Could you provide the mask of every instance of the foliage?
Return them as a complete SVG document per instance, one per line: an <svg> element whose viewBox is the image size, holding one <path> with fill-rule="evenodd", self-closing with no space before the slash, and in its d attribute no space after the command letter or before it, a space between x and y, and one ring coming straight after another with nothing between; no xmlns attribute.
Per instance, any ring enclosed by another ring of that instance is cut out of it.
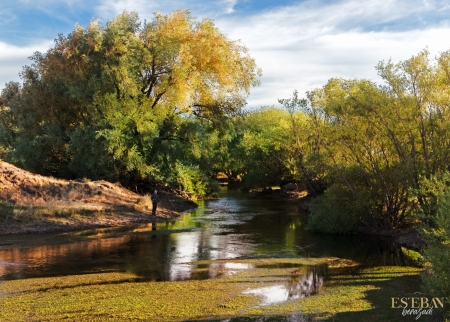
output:
<svg viewBox="0 0 450 322"><path fill-rule="evenodd" d="M347 233L355 231L357 227L357 222L356 218L359 210L352 208L352 196L350 192L343 187L338 185L332 185L323 195L313 199L310 205L311 213L308 219L308 226L313 229L331 233Z"/></svg>
<svg viewBox="0 0 450 322"><path fill-rule="evenodd" d="M187 160L175 152L181 147L183 151L196 149L199 144L191 141L197 128L209 123L206 127L217 128L223 119L239 113L252 86L257 85L261 73L243 45L229 39L216 28L210 19L196 21L187 10L180 10L166 16L156 13L152 21L141 23L136 13L123 13L103 26L93 20L86 29L78 26L67 36L60 35L55 41L55 46L45 53L35 53L32 58L34 64L24 67L22 74L23 84L8 83L1 96L0 146L7 160L38 173L68 178L84 177L126 181L155 180L166 182L177 170L177 160L198 165L199 154L191 153L192 158Z"/></svg>
<svg viewBox="0 0 450 322"><path fill-rule="evenodd" d="M408 223L418 221L416 209L428 211L432 222L433 213L425 209L433 206L431 197L414 193L421 189L423 178L428 179L434 175L447 170L450 153L449 145L450 139L450 110L448 105L450 52L443 53L433 61L426 50L408 60L394 65L391 61L378 63L377 69L385 84L381 86L366 80L330 79L326 85L307 93L306 99L298 99L296 91L290 99L280 100L293 119L289 142L283 146L296 161L297 172L311 195L316 196L325 191L325 195L313 204L311 224L320 229L337 231L327 225L336 225L334 219L327 223L327 211L333 219L340 217L333 214L335 209L341 209L345 218L342 222L356 220L358 227L382 229L397 229ZM306 122L301 123L294 120L297 114L306 115Z"/></svg>
<svg viewBox="0 0 450 322"><path fill-rule="evenodd" d="M242 156L245 172L243 175L243 179L248 186L268 186L279 185L281 181L291 179L292 175L289 170L288 144L290 140L289 121L289 116L285 111L271 107L266 107L254 111L245 115L242 126L244 127L242 138L239 144L244 153Z"/></svg>
<svg viewBox="0 0 450 322"><path fill-rule="evenodd" d="M423 276L424 286L428 293L434 296L445 297L447 302L446 305L450 305L450 273L449 269L450 263L450 184L449 186L450 173L446 172L441 178L432 178L429 180L424 180L423 189L424 193L422 195L426 195L432 201L427 203L431 206L424 209L429 212L421 211L421 214L428 224L422 228L422 233L427 245L424 247L423 254L425 258L427 271Z"/></svg>
<svg viewBox="0 0 450 322"><path fill-rule="evenodd" d="M198 196L203 197L207 195L208 189L207 185L208 183L208 179L200 170L198 166L186 165L178 161L175 166L175 171L173 180L178 184L179 190L187 192Z"/></svg>
<svg viewBox="0 0 450 322"><path fill-rule="evenodd" d="M429 226L432 227L436 227L436 218L443 199L450 185L450 171L433 175L429 178L425 178L421 177L419 187L416 189L411 189L411 196L415 206L411 210L413 215Z"/></svg>
<svg viewBox="0 0 450 322"><path fill-rule="evenodd" d="M289 114L290 118L290 124L291 140L289 141L290 161L291 168L296 180L303 183L304 188L313 196L318 196L322 194L326 186L327 177L329 172L324 161L324 150L322 146L322 142L324 137L323 130L325 123L320 117L320 113L313 107L309 104L307 99L299 99L297 91L294 91L292 97L288 99L279 99L279 102ZM310 98L312 94L307 93Z"/></svg>

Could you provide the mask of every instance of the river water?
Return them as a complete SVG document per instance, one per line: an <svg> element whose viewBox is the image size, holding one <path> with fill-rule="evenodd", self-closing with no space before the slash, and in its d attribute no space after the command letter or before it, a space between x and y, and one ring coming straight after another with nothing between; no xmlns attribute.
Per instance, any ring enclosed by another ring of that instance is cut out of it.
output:
<svg viewBox="0 0 450 322"><path fill-rule="evenodd" d="M405 259L400 248L391 239L357 235L341 236L316 233L306 230L306 215L298 210L296 206L280 201L260 199L239 191L229 191L225 188L218 199L202 202L197 210L183 215L174 221L130 227L60 234L3 236L0 241L0 280L8 280L39 277L47 277L106 272L133 272L140 280L171 281L191 279L204 279L217 277L220 271L217 266L221 265L227 269L245 269L250 264L232 263L231 259L251 257L336 257L358 261L364 266L383 265L405 265ZM305 275L320 282L326 272L325 267L313 267L305 270ZM199 260L219 260L225 261L196 264ZM308 296L300 291L290 296Z"/></svg>

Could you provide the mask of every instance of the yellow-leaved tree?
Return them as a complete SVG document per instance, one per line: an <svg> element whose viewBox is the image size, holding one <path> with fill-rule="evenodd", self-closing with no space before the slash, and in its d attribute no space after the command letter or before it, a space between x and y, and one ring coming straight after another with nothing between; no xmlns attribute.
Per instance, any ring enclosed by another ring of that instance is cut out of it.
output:
<svg viewBox="0 0 450 322"><path fill-rule="evenodd" d="M2 95L2 117L13 122L2 129L3 137L13 138L3 144L9 152L9 159L25 168L41 173L67 177L115 178L119 177L165 179L183 157L174 146L174 142L187 141L189 126L182 126L188 117L218 122L221 118L238 113L245 104L251 87L258 84L261 73L243 45L230 39L216 28L212 20L206 19L198 21L186 10L180 10L167 15L156 13L151 21L141 23L136 12L124 12L103 26L96 21L91 22L87 28L76 26L73 32L66 36L60 35L55 41L55 46L45 53L37 53L32 57L33 65L24 67L22 75L24 85L9 83Z"/></svg>

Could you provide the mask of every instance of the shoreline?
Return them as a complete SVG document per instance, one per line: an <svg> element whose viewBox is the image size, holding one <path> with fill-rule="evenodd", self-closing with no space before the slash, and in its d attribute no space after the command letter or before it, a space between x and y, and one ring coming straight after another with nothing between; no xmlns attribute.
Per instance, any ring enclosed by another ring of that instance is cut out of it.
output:
<svg viewBox="0 0 450 322"><path fill-rule="evenodd" d="M140 195L123 187L119 182L113 183L102 180L98 181L91 181L86 179L68 180L59 179L37 175L0 160L0 235L63 232L100 228L112 227L151 222L155 220L165 220L175 218L185 211L198 207L196 203L166 191L160 191L159 200L156 218L151 216L152 202L149 195Z"/></svg>
<svg viewBox="0 0 450 322"><path fill-rule="evenodd" d="M397 244L416 250L420 250L426 243L420 238L419 233L414 227L406 227L408 228L388 231L380 229L361 229L353 233L357 234L361 234L392 237ZM271 190L261 189L263 190L250 192L255 196L259 198L265 198L275 200L283 201L296 204L302 212L307 212L309 209L309 203L312 199L302 191L284 191L280 189Z"/></svg>
<svg viewBox="0 0 450 322"><path fill-rule="evenodd" d="M24 222L13 220L2 222L0 228L0 236L5 235L40 234L48 234L55 233L72 232L104 228L112 228L136 225L154 222L159 222L171 220L177 218L184 213L195 210L192 206L181 211L169 211L166 209L161 209L161 213L153 217L150 212L123 211L121 212L99 212L91 211L72 214L68 212L63 213L58 216L49 216L35 220Z"/></svg>

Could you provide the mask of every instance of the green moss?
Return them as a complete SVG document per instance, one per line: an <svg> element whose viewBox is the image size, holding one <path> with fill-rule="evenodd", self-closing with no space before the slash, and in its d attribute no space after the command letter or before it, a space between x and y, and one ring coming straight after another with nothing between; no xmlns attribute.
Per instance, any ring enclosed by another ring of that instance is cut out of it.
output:
<svg viewBox="0 0 450 322"><path fill-rule="evenodd" d="M249 263L249 269L233 269L234 274L219 278L199 281L159 282L148 282L133 274L127 273L109 273L47 278L39 278L11 281L0 283L0 321L54 321L58 320L79 321L105 321L128 320L163 321L177 321L203 319L222 319L227 317L240 316L249 318L253 316L278 317L293 314L305 314L315 319L329 319L335 321L408 321L398 309L391 309L391 296L407 296L418 291L420 269L408 267L383 267L368 269L360 269L352 262L335 258L317 259L287 258L233 260L234 263ZM246 290L285 283L295 275L304 271L304 265L317 265L325 263L329 264L328 277L326 284L318 294L304 299L291 300L278 304L262 306L260 297L242 293ZM211 261L202 261L196 264L202 266L199 270L203 270ZM271 268L261 267L274 264L290 264ZM214 261L219 264L225 261Z"/></svg>
<svg viewBox="0 0 450 322"><path fill-rule="evenodd" d="M235 283L227 283L222 279L202 281L167 282L133 282L137 276L125 273L106 273L99 274L11 281L0 284L0 293L4 295L0 300L0 320L30 321L37 320L53 321L65 319L81 321L131 319L157 321L175 321L206 316L236 315L246 307L251 307L257 303L257 298L242 295L243 286Z"/></svg>
<svg viewBox="0 0 450 322"><path fill-rule="evenodd" d="M391 309L391 297L401 297L410 296L419 290L419 275L423 270L410 267L379 267L377 268L359 270L351 274L340 274L339 270L331 271L327 284L318 295L286 302L275 305L257 307L247 312L247 314L260 315L287 315L300 312L311 316L317 319L324 319L334 321L411 321L415 319L401 316L401 309Z"/></svg>

